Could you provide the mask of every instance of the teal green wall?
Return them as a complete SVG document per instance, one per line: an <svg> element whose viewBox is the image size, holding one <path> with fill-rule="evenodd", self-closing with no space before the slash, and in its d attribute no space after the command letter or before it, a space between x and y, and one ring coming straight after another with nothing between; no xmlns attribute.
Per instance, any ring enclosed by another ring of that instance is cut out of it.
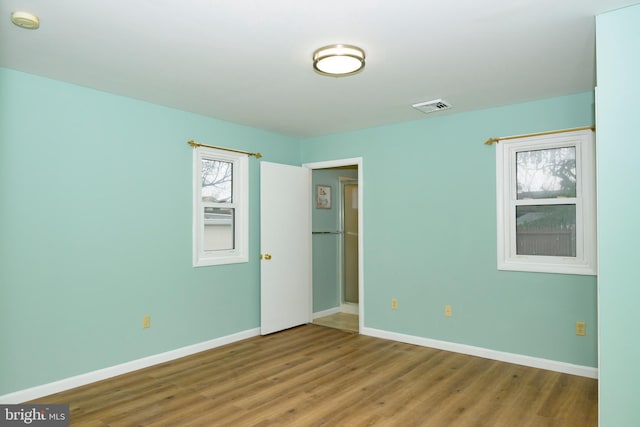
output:
<svg viewBox="0 0 640 427"><path fill-rule="evenodd" d="M192 150L185 142L190 140L262 153L267 161L300 165L298 143L293 139L201 116L0 68L0 339L0 395L253 328L259 327L259 161L250 159L250 263L193 268L191 240L192 206ZM153 327L142 330L141 318L150 313Z"/></svg>
<svg viewBox="0 0 640 427"><path fill-rule="evenodd" d="M593 124L593 95L589 93L429 119L299 141L288 137L0 68L0 341L0 395L122 363L259 326L259 161L250 159L250 255L250 263L198 268L191 267L191 149L185 142L190 140L263 153L265 161L295 164L356 157L363 157L364 227L365 326L589 366L596 366L596 280L591 277L496 271L495 176L495 149L482 143L492 137ZM587 337L574 336L575 320L587 322ZM141 317L152 315L152 329L141 329ZM452 304L454 316L447 320L442 314L444 304ZM399 298L399 310L390 311L390 298Z"/></svg>
<svg viewBox="0 0 640 427"><path fill-rule="evenodd" d="M640 145L638 135L640 87L640 5L597 16L598 136L599 262L600 344L600 362L599 403L600 423L601 427L640 426L640 413L638 409L638 386L640 382L640 343L632 327L640 322L640 271L638 267L638 252L635 240L640 234L640 201L636 187L640 181Z"/></svg>
<svg viewBox="0 0 640 427"><path fill-rule="evenodd" d="M340 272L339 247L341 243L341 236L336 234L313 234L312 238L313 262L313 313L334 308L340 307ZM318 184L332 186L332 209L316 209L314 199L312 209L312 227L314 231L337 231L341 229L340 218L339 188L341 176L346 177L357 178L357 170L333 169L320 169L312 171L312 182L315 200L315 189Z"/></svg>
<svg viewBox="0 0 640 427"><path fill-rule="evenodd" d="M302 142L302 161L307 162L359 157L364 158L362 170L364 211L364 277L365 327L373 328L594 367L597 366L596 277L584 276L496 271L496 207L495 148L482 144L487 138L590 125L594 123L594 101L592 92L570 96L446 116L435 116L418 121L309 139ZM574 334L577 320L587 322L587 337L579 337ZM445 304L453 305L453 317L445 319L443 312ZM398 298L399 310L391 311L391 298Z"/></svg>

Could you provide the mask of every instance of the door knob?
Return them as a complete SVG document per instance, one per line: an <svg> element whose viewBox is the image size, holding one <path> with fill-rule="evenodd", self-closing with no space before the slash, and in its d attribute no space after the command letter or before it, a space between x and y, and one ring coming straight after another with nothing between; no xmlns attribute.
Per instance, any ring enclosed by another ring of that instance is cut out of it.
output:
<svg viewBox="0 0 640 427"><path fill-rule="evenodd" d="M273 257L271 255L267 253L268 254L264 254L264 258L265 260L269 260Z"/></svg>

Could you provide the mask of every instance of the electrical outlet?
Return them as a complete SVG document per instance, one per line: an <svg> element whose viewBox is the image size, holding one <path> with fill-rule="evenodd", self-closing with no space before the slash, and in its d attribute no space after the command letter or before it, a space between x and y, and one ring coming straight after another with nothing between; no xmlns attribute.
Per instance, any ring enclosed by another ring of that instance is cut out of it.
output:
<svg viewBox="0 0 640 427"><path fill-rule="evenodd" d="M391 306L392 310L397 310L398 308L398 300L396 298L392 298L391 301Z"/></svg>
<svg viewBox="0 0 640 427"><path fill-rule="evenodd" d="M586 334L586 323L584 322L577 321L576 324L576 335L581 336L585 336Z"/></svg>
<svg viewBox="0 0 640 427"><path fill-rule="evenodd" d="M150 328L151 324L151 320L150 315L144 315L142 321L142 326L144 329L149 328Z"/></svg>
<svg viewBox="0 0 640 427"><path fill-rule="evenodd" d="M452 317L452 306L450 305L445 305L444 311L444 315L447 317Z"/></svg>

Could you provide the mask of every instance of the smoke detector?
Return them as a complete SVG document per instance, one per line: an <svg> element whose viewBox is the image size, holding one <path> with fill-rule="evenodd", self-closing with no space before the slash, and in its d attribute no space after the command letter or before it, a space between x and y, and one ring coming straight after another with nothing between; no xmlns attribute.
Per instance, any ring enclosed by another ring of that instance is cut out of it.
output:
<svg viewBox="0 0 640 427"><path fill-rule="evenodd" d="M442 99L437 99L435 100L429 101L413 104L412 107L424 113L428 113L445 110L453 107L452 105L446 101Z"/></svg>

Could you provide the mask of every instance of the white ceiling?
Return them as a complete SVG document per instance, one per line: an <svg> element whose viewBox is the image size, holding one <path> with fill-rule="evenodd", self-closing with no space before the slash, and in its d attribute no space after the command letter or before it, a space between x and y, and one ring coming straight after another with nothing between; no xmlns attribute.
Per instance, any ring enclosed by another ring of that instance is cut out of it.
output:
<svg viewBox="0 0 640 427"><path fill-rule="evenodd" d="M430 117L411 108L411 104L441 97L453 105L451 110L431 114L441 115L592 90L595 84L595 15L639 2L636 0L319 0L3 0L0 4L0 66L23 71L297 137L307 137ZM368 55L364 72L345 78L324 77L312 71L311 56L316 48L333 43L348 43L360 46ZM11 24L10 15L13 10L24 10L39 15L42 24L39 30L23 30Z"/></svg>

